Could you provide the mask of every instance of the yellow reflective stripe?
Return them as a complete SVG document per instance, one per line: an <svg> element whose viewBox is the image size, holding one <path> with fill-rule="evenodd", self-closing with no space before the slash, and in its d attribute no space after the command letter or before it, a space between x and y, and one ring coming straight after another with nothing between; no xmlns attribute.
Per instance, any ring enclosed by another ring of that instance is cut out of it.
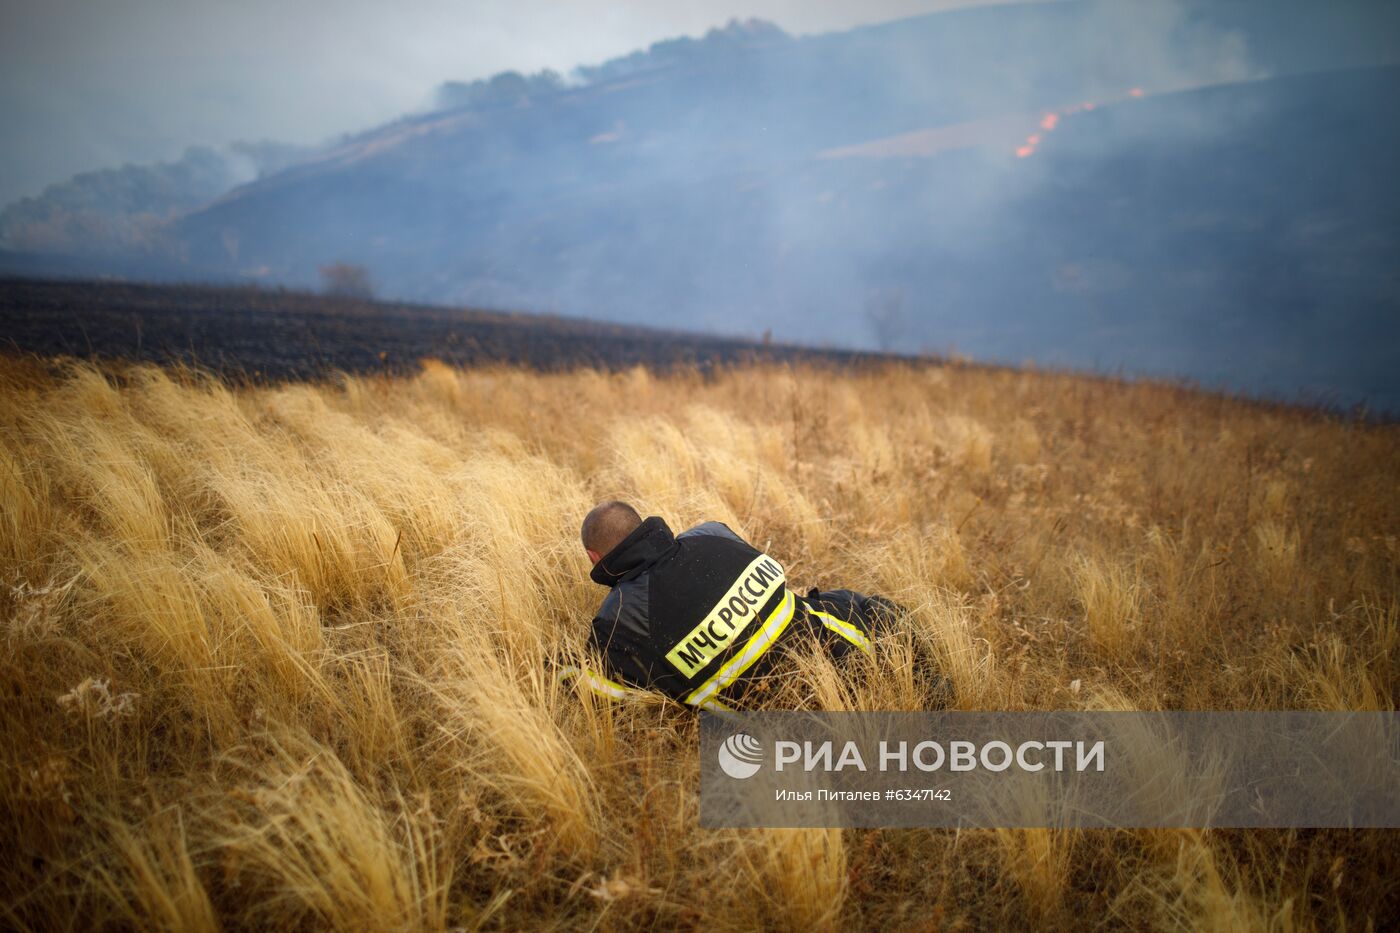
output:
<svg viewBox="0 0 1400 933"><path fill-rule="evenodd" d="M787 591L781 603L737 654L724 664L717 673L686 697L685 703L704 707L717 693L730 685L750 667L776 642L793 618L795 602L791 591Z"/></svg>
<svg viewBox="0 0 1400 933"><path fill-rule="evenodd" d="M630 688L609 679L589 669L570 666L562 669L558 676L560 683L570 678L576 678L594 692L611 699L626 699L638 696L646 696L646 691Z"/></svg>
<svg viewBox="0 0 1400 933"><path fill-rule="evenodd" d="M869 655L873 655L872 647L868 639L857 627L830 614L819 610L809 609L812 614L820 618L824 626L840 635Z"/></svg>

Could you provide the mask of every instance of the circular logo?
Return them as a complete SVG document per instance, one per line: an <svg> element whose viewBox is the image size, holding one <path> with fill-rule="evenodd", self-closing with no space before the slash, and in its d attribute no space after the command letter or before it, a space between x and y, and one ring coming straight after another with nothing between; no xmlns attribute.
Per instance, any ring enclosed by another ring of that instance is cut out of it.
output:
<svg viewBox="0 0 1400 933"><path fill-rule="evenodd" d="M729 737L719 748L718 758L721 769L731 778L744 779L751 777L760 769L763 759L763 752L761 744L747 733L739 732Z"/></svg>

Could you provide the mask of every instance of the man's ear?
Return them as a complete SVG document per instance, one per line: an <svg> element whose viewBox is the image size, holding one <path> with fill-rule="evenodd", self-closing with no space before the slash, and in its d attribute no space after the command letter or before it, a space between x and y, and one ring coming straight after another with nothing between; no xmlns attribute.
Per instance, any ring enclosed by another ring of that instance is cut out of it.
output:
<svg viewBox="0 0 1400 933"><path fill-rule="evenodd" d="M586 552L591 562L596 565L601 559L603 555L591 549L586 549Z"/></svg>

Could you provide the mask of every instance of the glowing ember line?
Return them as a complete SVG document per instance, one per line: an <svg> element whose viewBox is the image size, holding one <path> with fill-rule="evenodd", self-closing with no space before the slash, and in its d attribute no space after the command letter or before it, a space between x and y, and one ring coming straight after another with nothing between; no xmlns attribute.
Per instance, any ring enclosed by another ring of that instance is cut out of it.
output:
<svg viewBox="0 0 1400 933"><path fill-rule="evenodd" d="M1060 109L1044 113L1039 122L1040 129L1045 133L1054 131L1064 117L1082 112L1089 112L1095 110L1098 104L1086 101ZM1042 133L1033 133L1027 137L1025 143L1015 150L1015 155L1019 158L1026 158L1035 153L1043 138ZM1142 87L1133 87L1126 93L1129 98L1141 98L1146 95Z"/></svg>

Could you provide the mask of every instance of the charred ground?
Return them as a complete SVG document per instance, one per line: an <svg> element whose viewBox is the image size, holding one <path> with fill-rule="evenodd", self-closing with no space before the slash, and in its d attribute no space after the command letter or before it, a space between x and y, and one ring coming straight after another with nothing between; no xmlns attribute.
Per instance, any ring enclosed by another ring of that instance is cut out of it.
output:
<svg viewBox="0 0 1400 933"><path fill-rule="evenodd" d="M809 361L854 364L876 358L872 354L593 322L563 317L336 298L302 292L231 286L159 285L85 281L0 279L0 347L7 351L40 356L196 364L228 375L270 379L307 378L333 372L414 371L427 356L458 366L505 363L547 370L584 366L613 369L643 364L658 368L760 361Z"/></svg>

